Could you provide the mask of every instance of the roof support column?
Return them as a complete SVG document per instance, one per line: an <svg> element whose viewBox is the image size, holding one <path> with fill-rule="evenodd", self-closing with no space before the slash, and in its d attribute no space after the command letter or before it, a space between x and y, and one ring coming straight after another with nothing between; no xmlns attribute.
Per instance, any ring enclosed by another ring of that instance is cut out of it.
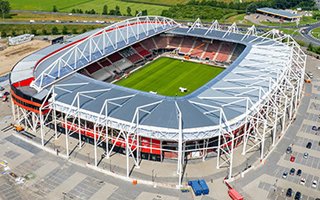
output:
<svg viewBox="0 0 320 200"><path fill-rule="evenodd" d="M65 114L64 120L65 128L66 142L66 155L68 159L69 157L69 138L68 127L67 114Z"/></svg>
<svg viewBox="0 0 320 200"><path fill-rule="evenodd" d="M41 141L41 145L44 146L44 135L43 130L44 122L43 117L41 109L39 113L40 123L40 127ZM34 119L33 122L34 123L35 123Z"/></svg>
<svg viewBox="0 0 320 200"><path fill-rule="evenodd" d="M179 178L177 187L180 188L182 185L182 174L183 152L183 136L182 119L182 114L179 107L177 103L175 103L176 105L177 110L178 114L178 128L179 132L178 143L178 157L177 170L178 176Z"/></svg>
<svg viewBox="0 0 320 200"><path fill-rule="evenodd" d="M228 179L231 179L232 177L233 160L234 142L235 138L232 132L231 134L231 141L232 139L231 146L231 151L229 156L230 156L229 170Z"/></svg>
<svg viewBox="0 0 320 200"><path fill-rule="evenodd" d="M273 135L272 135L273 137L272 142L272 146L275 146L276 142L277 127L278 121L278 109L276 106L275 111L274 120L273 131Z"/></svg>
<svg viewBox="0 0 320 200"><path fill-rule="evenodd" d="M53 86L52 95L53 93L52 98L52 102L53 116L54 124L55 140L59 139L58 138L57 127L57 116L56 111L55 96L55 90Z"/></svg>
<svg viewBox="0 0 320 200"><path fill-rule="evenodd" d="M81 136L81 125L80 120L81 122L80 117L80 95L78 95L77 100L77 105L78 113L77 111L78 119L78 139L79 145L78 143L78 147L80 150L82 146L81 143L82 145Z"/></svg>
<svg viewBox="0 0 320 200"><path fill-rule="evenodd" d="M96 128L97 128L95 123L94 128L94 135L93 133L94 139L94 165L96 168L98 164L97 157L97 133Z"/></svg>
<svg viewBox="0 0 320 200"><path fill-rule="evenodd" d="M126 150L126 175L128 178L130 174L130 170L129 167L130 169L129 158L129 145L128 138L129 140L128 132L126 138L125 136Z"/></svg>
<svg viewBox="0 0 320 200"><path fill-rule="evenodd" d="M15 124L17 119L16 116L16 108L12 98L11 99L11 107L13 115L14 122Z"/></svg>
<svg viewBox="0 0 320 200"><path fill-rule="evenodd" d="M265 136L267 124L267 120L265 118L263 121L263 131L261 141L261 149L260 160L262 161L264 157L264 153L265 141Z"/></svg>
<svg viewBox="0 0 320 200"><path fill-rule="evenodd" d="M243 139L243 144L242 155L246 155L246 148L247 142L248 130L248 126L250 122L248 119L249 117L248 118L249 113L248 112L249 100L247 97L246 104L246 114L247 112L245 120L244 131L242 141Z"/></svg>

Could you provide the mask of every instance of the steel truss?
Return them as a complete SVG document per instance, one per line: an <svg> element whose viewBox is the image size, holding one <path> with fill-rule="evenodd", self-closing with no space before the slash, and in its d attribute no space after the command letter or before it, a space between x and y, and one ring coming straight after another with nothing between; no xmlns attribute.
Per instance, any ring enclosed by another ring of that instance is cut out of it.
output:
<svg viewBox="0 0 320 200"><path fill-rule="evenodd" d="M35 88L38 92L59 80L59 79L85 67L90 64L95 62L104 57L129 46L135 43L179 26L174 20L168 18L155 16L139 16L137 17L131 18L114 24L97 31L88 36L83 40L73 45L61 53L61 55L42 71L39 75L35 72L35 79L32 83L31 86ZM47 60L56 54L47 57L39 63L35 68L39 68Z"/></svg>
<svg viewBox="0 0 320 200"><path fill-rule="evenodd" d="M177 164L178 186L181 187L185 165L185 154L191 152L202 152L203 161L208 155L208 150L215 150L217 155L216 169L226 165L229 167L228 178L232 178L233 158L234 148L238 140L243 141L242 154L244 155L253 149L260 148L260 160L265 159L265 140L269 135L272 139L272 147L276 144L279 137L283 134L291 120L295 117L298 105L302 97L302 93L306 60L306 56L295 41L289 35L274 35L275 31L259 36L260 41L252 45L264 48L275 48L279 45L285 45L291 48L290 58L285 61L285 68L273 68L274 63L269 63L270 67L263 68L255 66L247 66L252 68L257 67L257 71L263 72L262 75L240 80L234 79L228 81L236 83L244 80L255 81L255 83L237 87L214 88L210 89L223 91L234 90L244 90L239 95L232 97L198 97L203 100L224 100L228 102L220 107L196 101L188 100L192 104L206 108L205 115L215 115L220 117L215 133L218 138L218 146L208 148L209 135L201 133L196 134L199 141L203 141L203 146L198 145L195 149L187 150L186 143L189 139L185 137L183 128L182 113L177 102L175 104L179 127L171 141L177 142L178 146L177 150L171 150L178 154ZM65 128L66 142L66 155L70 157L69 144L69 137L73 134L78 134L79 139L78 148L81 148L81 131L88 130L87 122L93 123L94 147L94 165L98 167L98 153L97 148L102 142L106 143L104 157L109 160L110 155L118 141L124 141L126 153L126 176L130 177L130 157L133 161L135 166L139 168L141 159L140 150L142 146L140 140L142 128L140 124L143 118L151 113L162 101L158 101L145 105L136 108L133 118L129 124L111 118L110 114L114 111L109 109L110 105L120 107L119 100L131 99L134 95L123 96L106 100L98 113L90 113L80 107L86 101L94 99L94 93L106 92L111 89L78 92L70 105L66 105L56 100L56 91L61 90L65 92L70 92L67 87L73 84L58 84L52 85L44 102L39 111L50 110L46 114L42 112L36 114L13 105L14 120L19 123L23 122L29 126L35 134L40 127L42 145L45 146L43 127L51 123L54 128L55 138L58 138L57 125L73 126L72 129ZM231 105L238 105L240 102L245 108L244 117L235 122L229 121L224 108ZM260 93L257 102L253 102L247 95L252 92ZM268 88L259 85L260 81L269 83ZM236 25L229 28L228 32L236 32ZM219 25L215 22L210 29L218 29ZM247 36L255 33L252 27L248 32ZM264 38L273 35L273 42ZM242 134L234 135L237 130L242 130ZM277 74L276 78L270 78L269 74ZM57 117L57 111L64 114ZM161 147L159 150L169 151ZM73 83L79 85L88 83ZM236 73L249 73L242 71ZM195 25L200 24L200 20ZM110 149L108 144L112 144Z"/></svg>

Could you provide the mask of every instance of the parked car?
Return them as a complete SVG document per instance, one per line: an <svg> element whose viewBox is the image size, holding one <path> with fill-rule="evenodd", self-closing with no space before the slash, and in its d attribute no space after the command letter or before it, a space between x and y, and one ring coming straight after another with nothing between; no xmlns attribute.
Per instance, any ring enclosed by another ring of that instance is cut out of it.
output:
<svg viewBox="0 0 320 200"><path fill-rule="evenodd" d="M0 91L3 91L4 89L1 85L0 87Z"/></svg>
<svg viewBox="0 0 320 200"><path fill-rule="evenodd" d="M290 147L287 147L286 152L287 154L291 154L292 152L292 147L288 146Z"/></svg>
<svg viewBox="0 0 320 200"><path fill-rule="evenodd" d="M282 175L282 178L286 179L288 174L288 172L284 172Z"/></svg>
<svg viewBox="0 0 320 200"><path fill-rule="evenodd" d="M311 149L312 145L311 141L310 143L309 141L306 146L306 148Z"/></svg>
<svg viewBox="0 0 320 200"><path fill-rule="evenodd" d="M296 174L297 176L301 176L302 172L302 170L300 169L298 169Z"/></svg>
<svg viewBox="0 0 320 200"><path fill-rule="evenodd" d="M288 188L286 194L287 197L292 197L292 189L290 188Z"/></svg>
<svg viewBox="0 0 320 200"><path fill-rule="evenodd" d="M295 160L295 156L291 155L290 158L290 162L294 162Z"/></svg>
<svg viewBox="0 0 320 200"><path fill-rule="evenodd" d="M290 175L294 175L295 173L295 168L291 168L290 173Z"/></svg>
<svg viewBox="0 0 320 200"><path fill-rule="evenodd" d="M303 156L306 160L307 159L309 154L306 152L305 152Z"/></svg>
<svg viewBox="0 0 320 200"><path fill-rule="evenodd" d="M300 183L301 185L305 185L306 181L304 178L301 178Z"/></svg>
<svg viewBox="0 0 320 200"><path fill-rule="evenodd" d="M300 200L302 197L301 193L298 191L295 195L294 199L296 200Z"/></svg>
<svg viewBox="0 0 320 200"><path fill-rule="evenodd" d="M317 181L315 180L313 180L312 185L313 188L317 188Z"/></svg>
<svg viewBox="0 0 320 200"><path fill-rule="evenodd" d="M312 130L315 131L319 130L318 129L317 126L312 126Z"/></svg>

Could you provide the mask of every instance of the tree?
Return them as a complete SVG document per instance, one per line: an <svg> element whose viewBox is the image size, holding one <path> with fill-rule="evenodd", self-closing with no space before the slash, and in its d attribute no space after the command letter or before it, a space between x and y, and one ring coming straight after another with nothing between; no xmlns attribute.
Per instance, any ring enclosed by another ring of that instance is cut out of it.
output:
<svg viewBox="0 0 320 200"><path fill-rule="evenodd" d="M127 14L128 16L132 16L131 11L131 9L128 5L127 10Z"/></svg>
<svg viewBox="0 0 320 200"><path fill-rule="evenodd" d="M309 43L307 50L309 51L313 51L314 48L313 47L312 43Z"/></svg>
<svg viewBox="0 0 320 200"><path fill-rule="evenodd" d="M118 4L115 8L115 15L121 16L120 6L119 8Z"/></svg>
<svg viewBox="0 0 320 200"><path fill-rule="evenodd" d="M147 16L148 14L147 8L146 10L142 10L142 16Z"/></svg>
<svg viewBox="0 0 320 200"><path fill-rule="evenodd" d="M93 9L89 10L86 10L85 13L88 14L96 14L96 11Z"/></svg>
<svg viewBox="0 0 320 200"><path fill-rule="evenodd" d="M82 29L82 33L88 32L87 31L87 30L88 29L84 28Z"/></svg>
<svg viewBox="0 0 320 200"><path fill-rule="evenodd" d="M1 33L1 37L5 38L6 36L7 38L7 33L3 31Z"/></svg>
<svg viewBox="0 0 320 200"><path fill-rule="evenodd" d="M68 28L65 26L63 26L62 33L63 34L65 35L68 34Z"/></svg>
<svg viewBox="0 0 320 200"><path fill-rule="evenodd" d="M57 27L55 25L51 30L52 35L58 35L59 33L59 31Z"/></svg>
<svg viewBox="0 0 320 200"><path fill-rule="evenodd" d="M105 5L103 7L102 15L107 15L108 13L108 7L109 6Z"/></svg>
<svg viewBox="0 0 320 200"><path fill-rule="evenodd" d="M75 28L72 29L72 34L78 34L77 29Z"/></svg>
<svg viewBox="0 0 320 200"><path fill-rule="evenodd" d="M12 36L16 36L17 35L15 30L12 30L11 34Z"/></svg>
<svg viewBox="0 0 320 200"><path fill-rule="evenodd" d="M42 34L44 35L48 35L48 33L46 29L42 29Z"/></svg>
<svg viewBox="0 0 320 200"><path fill-rule="evenodd" d="M31 34L36 35L37 35L37 30L35 29L31 29Z"/></svg>
<svg viewBox="0 0 320 200"><path fill-rule="evenodd" d="M4 0L0 0L0 15L1 13L3 20L6 14L7 16L10 12L10 8L11 9L9 1Z"/></svg>
<svg viewBox="0 0 320 200"><path fill-rule="evenodd" d="M54 12L58 12L58 10L56 6L54 4L52 12L53 11Z"/></svg>

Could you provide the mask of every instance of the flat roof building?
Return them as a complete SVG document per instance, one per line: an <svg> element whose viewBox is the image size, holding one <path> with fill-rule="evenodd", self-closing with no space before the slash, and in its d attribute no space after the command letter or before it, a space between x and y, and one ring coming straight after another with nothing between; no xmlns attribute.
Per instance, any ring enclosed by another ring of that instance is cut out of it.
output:
<svg viewBox="0 0 320 200"><path fill-rule="evenodd" d="M270 8L264 7L266 8L261 8L257 9L257 12L274 16L285 20L294 21L299 20L302 16L303 15L293 13L286 10L282 10Z"/></svg>

